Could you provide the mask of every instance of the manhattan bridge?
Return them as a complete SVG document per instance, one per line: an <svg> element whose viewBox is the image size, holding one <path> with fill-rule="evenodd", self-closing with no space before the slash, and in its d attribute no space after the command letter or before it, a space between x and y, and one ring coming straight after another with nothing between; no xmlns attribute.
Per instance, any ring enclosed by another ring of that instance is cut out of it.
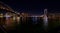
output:
<svg viewBox="0 0 60 33"><path fill-rule="evenodd" d="M20 16L20 14L14 11L12 8L0 1L0 28L6 33L6 31L2 28L3 26L6 30L7 26L6 28L7 24L9 27L9 23L11 25L12 23L16 23L12 21L16 20L14 19ZM2 26L2 27L1 28L1 26ZM10 26L10 27L11 27L12 26Z"/></svg>

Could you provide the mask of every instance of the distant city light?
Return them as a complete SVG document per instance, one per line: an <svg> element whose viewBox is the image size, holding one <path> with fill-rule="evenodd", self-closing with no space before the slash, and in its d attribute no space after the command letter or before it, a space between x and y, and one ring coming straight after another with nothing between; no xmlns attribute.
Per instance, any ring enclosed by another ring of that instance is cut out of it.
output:
<svg viewBox="0 0 60 33"><path fill-rule="evenodd" d="M5 17L12 17L10 15L6 14Z"/></svg>
<svg viewBox="0 0 60 33"><path fill-rule="evenodd" d="M0 15L1 19L3 16L2 12Z"/></svg>
<svg viewBox="0 0 60 33"><path fill-rule="evenodd" d="M16 20L16 17L14 15L13 20Z"/></svg>
<svg viewBox="0 0 60 33"><path fill-rule="evenodd" d="M33 16L32 18L33 24L37 24L37 16Z"/></svg>
<svg viewBox="0 0 60 33"><path fill-rule="evenodd" d="M17 17L17 22L19 25L20 19L20 17Z"/></svg>

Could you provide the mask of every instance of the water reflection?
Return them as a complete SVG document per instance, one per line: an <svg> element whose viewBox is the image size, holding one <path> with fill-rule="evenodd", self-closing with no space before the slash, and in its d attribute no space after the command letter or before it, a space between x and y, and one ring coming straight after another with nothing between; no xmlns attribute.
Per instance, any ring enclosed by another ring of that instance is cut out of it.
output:
<svg viewBox="0 0 60 33"><path fill-rule="evenodd" d="M33 24L37 24L37 17L32 17L32 21L34 22L32 22Z"/></svg>
<svg viewBox="0 0 60 33"><path fill-rule="evenodd" d="M44 26L45 31L48 27L48 17L45 15L43 19L44 25Z"/></svg>
<svg viewBox="0 0 60 33"><path fill-rule="evenodd" d="M9 18L6 17L2 17L4 18L0 18L1 19L0 23L4 26L7 32L12 32L12 31L16 32L14 31L19 32L44 32L44 26L43 28L44 23L43 25L44 22L42 17L23 17L25 18L21 17L18 17L17 20L13 20L13 17L7 17ZM52 28L55 28L51 26L55 26L52 24L50 24L54 22L48 21L48 25L49 23L47 31L51 31ZM7 19L6 20L6 18L7 18ZM23 20L22 21L22 19L23 19ZM8 22L8 23L7 24L7 22Z"/></svg>

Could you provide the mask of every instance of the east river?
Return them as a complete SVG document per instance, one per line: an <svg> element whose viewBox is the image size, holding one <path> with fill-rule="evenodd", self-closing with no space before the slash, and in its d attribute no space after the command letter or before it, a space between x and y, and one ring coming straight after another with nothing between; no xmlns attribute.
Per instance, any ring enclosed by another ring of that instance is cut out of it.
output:
<svg viewBox="0 0 60 33"><path fill-rule="evenodd" d="M38 32L36 33L41 32L39 33L46 32L60 32L60 24L59 20L48 19L48 23L47 26L44 26L44 22L42 18L38 17L30 17L22 18L22 17L18 20L13 20L11 16L11 18L7 18L3 17L5 18L0 18L1 21L0 22L1 26L0 27L1 32L10 33L34 33ZM46 28L46 29L45 30L45 28Z"/></svg>

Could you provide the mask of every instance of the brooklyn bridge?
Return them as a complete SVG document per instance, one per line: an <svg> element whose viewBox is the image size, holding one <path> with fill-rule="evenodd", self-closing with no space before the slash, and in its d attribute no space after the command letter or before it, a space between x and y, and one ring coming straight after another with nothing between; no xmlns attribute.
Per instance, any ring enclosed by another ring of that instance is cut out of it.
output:
<svg viewBox="0 0 60 33"><path fill-rule="evenodd" d="M51 32L51 29L55 28L59 26L60 26L60 13L50 13L49 14L48 9L44 9L44 14L40 15L33 15L32 13L32 15L29 13L25 13L23 12L21 13L14 10L9 6L6 4L0 1L0 23L1 27L0 25L1 30L5 32L5 33L10 32L13 30L13 31L20 32L24 32L22 31L27 32L28 30L28 32L32 31L30 32L38 32L36 31L40 32L44 32L42 31L47 32L50 30Z"/></svg>

